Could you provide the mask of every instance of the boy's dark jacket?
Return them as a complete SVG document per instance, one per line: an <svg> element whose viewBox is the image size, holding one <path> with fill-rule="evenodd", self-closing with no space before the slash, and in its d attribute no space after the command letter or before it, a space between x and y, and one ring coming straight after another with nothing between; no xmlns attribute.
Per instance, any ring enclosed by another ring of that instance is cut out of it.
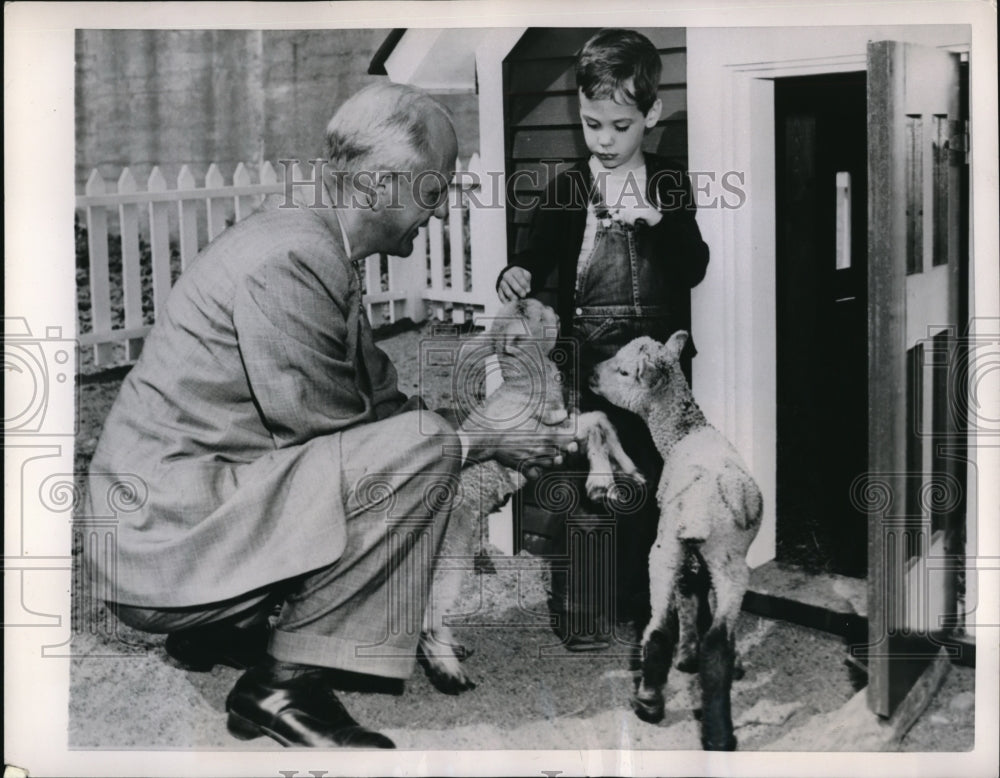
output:
<svg viewBox="0 0 1000 778"><path fill-rule="evenodd" d="M592 175L585 159L554 178L534 214L526 246L503 272L513 266L522 266L531 272L531 294L555 309L560 318L563 337L570 336L573 319L577 264L583 241ZM660 302L667 307L676 328L690 331L691 317L690 289L701 281L705 275L709 252L695 220L695 211L689 178L680 167L666 159L652 154L645 154L648 201L659 204L663 218L653 228L640 221L636 226L636 240L642 252L648 240L652 244L645 253L654 263L662 263L668 281L669 299Z"/></svg>

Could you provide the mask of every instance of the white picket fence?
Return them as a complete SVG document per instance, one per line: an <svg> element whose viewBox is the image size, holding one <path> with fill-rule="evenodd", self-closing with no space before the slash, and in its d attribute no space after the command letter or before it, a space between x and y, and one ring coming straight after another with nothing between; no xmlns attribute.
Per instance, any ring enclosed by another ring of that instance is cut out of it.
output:
<svg viewBox="0 0 1000 778"><path fill-rule="evenodd" d="M90 328L79 333L80 345L93 348L95 367L138 358L142 344L169 293L175 275L183 270L198 252L229 225L248 216L267 195L285 192L283 163L280 176L270 162L263 163L255 183L247 166L240 162L229 185L215 163L209 166L201 188L188 165L181 168L175 188L170 189L158 166L153 168L142 192L129 168L124 169L115 185L109 185L95 168L75 205L88 231ZM476 255L477 209L469 209L455 189L450 196L447 222L434 217L419 233L409 258L371 256L365 260L365 304L374 327L408 318L420 323L428 316L463 324L468 316L481 313L495 295L494 273L467 261L469 248ZM121 270L112 274L108 242L121 236ZM295 164L293 181L312 181L312 164ZM478 155L472 155L467 169L478 170ZM144 299L143 274L147 275L147 293Z"/></svg>

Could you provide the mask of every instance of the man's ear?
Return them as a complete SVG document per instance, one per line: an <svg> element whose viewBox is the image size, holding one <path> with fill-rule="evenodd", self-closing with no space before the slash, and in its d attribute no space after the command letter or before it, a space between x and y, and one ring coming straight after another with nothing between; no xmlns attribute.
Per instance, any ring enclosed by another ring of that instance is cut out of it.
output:
<svg viewBox="0 0 1000 778"><path fill-rule="evenodd" d="M654 127L659 120L662 112L662 101L658 98L657 98L646 114L644 120L644 126L648 129Z"/></svg>

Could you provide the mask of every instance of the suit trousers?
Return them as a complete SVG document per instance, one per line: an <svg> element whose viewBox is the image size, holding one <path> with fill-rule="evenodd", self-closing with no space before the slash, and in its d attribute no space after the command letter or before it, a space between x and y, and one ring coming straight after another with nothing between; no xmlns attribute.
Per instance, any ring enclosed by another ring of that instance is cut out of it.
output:
<svg viewBox="0 0 1000 778"><path fill-rule="evenodd" d="M331 565L228 600L193 607L156 609L117 604L118 618L131 626L150 632L170 632L224 622L243 627L265 619L280 605L268 652L279 660L392 678L407 678L412 671L425 608L428 604L433 567L449 517L452 497L458 493L461 463L460 442L452 426L436 413L418 410L340 431L343 506L331 506L331 520L345 520L347 543L342 556Z"/></svg>

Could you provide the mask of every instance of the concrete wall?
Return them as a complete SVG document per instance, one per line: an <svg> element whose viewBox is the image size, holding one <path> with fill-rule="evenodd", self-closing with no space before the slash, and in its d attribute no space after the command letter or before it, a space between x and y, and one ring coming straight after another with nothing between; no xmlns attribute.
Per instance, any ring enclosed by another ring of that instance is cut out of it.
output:
<svg viewBox="0 0 1000 778"><path fill-rule="evenodd" d="M153 165L158 163L171 186L182 164L190 164L199 182L211 162L217 162L227 179L240 161L257 166L263 160L315 157L322 149L323 128L337 106L352 93L380 77L367 75L368 62L389 31L363 29L308 31L78 30L76 41L76 186L80 193L93 167L109 180L116 180L124 166L130 166L142 187ZM455 114L463 161L478 147L478 106L474 95L444 95L442 99Z"/></svg>

